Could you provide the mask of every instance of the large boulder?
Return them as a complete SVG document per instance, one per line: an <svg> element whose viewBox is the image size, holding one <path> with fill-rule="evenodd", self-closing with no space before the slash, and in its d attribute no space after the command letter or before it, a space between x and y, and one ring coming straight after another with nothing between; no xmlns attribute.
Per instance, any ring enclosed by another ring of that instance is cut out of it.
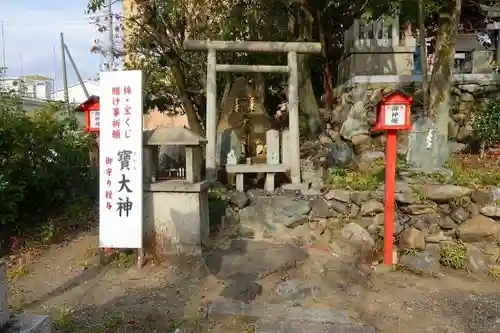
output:
<svg viewBox="0 0 500 333"><path fill-rule="evenodd" d="M239 214L240 224L243 228L252 230L254 235L263 237L272 235L282 228L293 228L308 221L311 208L307 200L298 200L293 197L279 196L277 197L259 197L252 200L252 204L242 209Z"/></svg>
<svg viewBox="0 0 500 333"><path fill-rule="evenodd" d="M355 223L351 222L343 227L340 233L341 237L357 245L365 245L374 246L375 243L373 239L370 235L369 232L359 225Z"/></svg>
<svg viewBox="0 0 500 333"><path fill-rule="evenodd" d="M477 242L496 239L500 232L500 224L488 217L482 215L478 215L461 224L457 230L457 235L460 240L467 242Z"/></svg>
<svg viewBox="0 0 500 333"><path fill-rule="evenodd" d="M450 201L450 200L472 194L472 189L465 187L453 185L427 185L423 187L423 195L430 200L440 203Z"/></svg>
<svg viewBox="0 0 500 333"><path fill-rule="evenodd" d="M353 161L355 154L353 150L350 145L340 139L333 142L329 147L327 153L326 162L328 167L333 167L337 166L340 167L345 167L351 165Z"/></svg>

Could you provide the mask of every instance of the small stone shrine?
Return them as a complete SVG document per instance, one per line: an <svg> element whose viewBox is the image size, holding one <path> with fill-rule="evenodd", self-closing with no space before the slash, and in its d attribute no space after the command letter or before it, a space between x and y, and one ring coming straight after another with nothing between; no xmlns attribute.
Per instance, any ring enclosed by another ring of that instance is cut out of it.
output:
<svg viewBox="0 0 500 333"><path fill-rule="evenodd" d="M247 157L251 159L253 163L266 163L266 132L272 128L272 119L266 110L263 104L257 96L255 90L245 77L239 77L235 81L230 90L228 96L223 103L220 117L217 128L217 136L216 153L218 164L222 166L226 165L227 154L233 151L238 163L246 161Z"/></svg>
<svg viewBox="0 0 500 333"><path fill-rule="evenodd" d="M201 254L201 245L208 239L209 233L208 190L211 182L202 179L201 167L203 163L201 148L207 141L187 129L179 127L160 127L144 133L144 229L145 251L153 250L155 255L162 256L172 254L197 255ZM159 168L158 155L160 146L176 146L185 148L185 167L176 172L174 178L171 171L165 177Z"/></svg>
<svg viewBox="0 0 500 333"><path fill-rule="evenodd" d="M229 175L236 174L236 189L243 192L245 187L244 180L246 174L266 175L265 189L269 192L273 192L275 188L275 174L286 172L289 165L289 141L285 136L288 130L282 132L284 144L280 144L280 132L272 128L273 121L262 103L256 96L255 90L245 77L239 77L235 81L223 105L221 114L217 129L217 142L216 153L219 166L225 166L226 171Z"/></svg>
<svg viewBox="0 0 500 333"><path fill-rule="evenodd" d="M44 315L33 315L25 313L13 315L11 315L8 299L8 285L6 281L6 264L0 259L0 332L10 333L8 332L27 333L51 333L51 317Z"/></svg>

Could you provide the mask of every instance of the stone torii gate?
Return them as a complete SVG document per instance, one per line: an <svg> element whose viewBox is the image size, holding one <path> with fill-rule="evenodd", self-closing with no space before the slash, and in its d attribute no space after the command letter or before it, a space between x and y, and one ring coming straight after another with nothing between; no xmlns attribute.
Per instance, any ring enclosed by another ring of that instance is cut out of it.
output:
<svg viewBox="0 0 500 333"><path fill-rule="evenodd" d="M206 137L207 141L206 150L206 171L208 180L216 180L216 129L217 125L216 76L217 72L276 73L289 74L288 87L289 128L290 134L290 174L293 188L302 188L300 169L299 114L298 83L297 53L320 54L322 44L310 42L268 42L246 41L220 41L186 40L183 47L188 51L208 51L207 58L206 103ZM288 66L254 65L241 65L217 64L216 57L216 52L253 52L288 53Z"/></svg>

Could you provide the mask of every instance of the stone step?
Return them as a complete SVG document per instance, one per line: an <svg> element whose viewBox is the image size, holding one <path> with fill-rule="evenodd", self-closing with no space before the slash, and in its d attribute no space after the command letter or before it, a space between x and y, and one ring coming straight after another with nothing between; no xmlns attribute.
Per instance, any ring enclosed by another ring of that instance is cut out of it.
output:
<svg viewBox="0 0 500 333"><path fill-rule="evenodd" d="M255 333L299 333L303 332L312 333L376 333L374 328L361 324L353 320L346 312L327 307L303 307L294 302L288 301L277 303L252 303L248 304L241 301L232 300L223 298L217 298L211 304L208 310L208 316L212 319L223 316L230 316L245 317L257 320Z"/></svg>
<svg viewBox="0 0 500 333"><path fill-rule="evenodd" d="M321 323L306 321L289 321L272 322L258 321L255 326L254 333L376 333L375 328L357 324L345 324Z"/></svg>

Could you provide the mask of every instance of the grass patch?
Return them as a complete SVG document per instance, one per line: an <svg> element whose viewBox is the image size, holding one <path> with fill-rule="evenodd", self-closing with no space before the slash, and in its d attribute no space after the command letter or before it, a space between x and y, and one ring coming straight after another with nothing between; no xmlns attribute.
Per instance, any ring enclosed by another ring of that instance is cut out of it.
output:
<svg viewBox="0 0 500 333"><path fill-rule="evenodd" d="M110 256L109 261L109 265L114 268L127 268L132 267L135 261L136 257L134 251L130 250L128 251L114 251Z"/></svg>
<svg viewBox="0 0 500 333"><path fill-rule="evenodd" d="M353 190L374 190L376 189L385 182L385 159L380 158L375 160L368 166L360 166L360 170L356 170L348 168L335 168L329 169L327 174L325 176L325 181L336 188L343 188ZM396 164L396 169L406 168L406 161L402 158L398 157Z"/></svg>
<svg viewBox="0 0 500 333"><path fill-rule="evenodd" d="M74 327L73 322L74 310L68 307L64 307L66 308L61 309L59 313L53 317L53 321L54 325L58 331L65 332L70 332Z"/></svg>
<svg viewBox="0 0 500 333"><path fill-rule="evenodd" d="M456 269L462 269L466 268L466 260L467 248L465 244L461 242L453 243L445 244L440 250L440 258L441 256L440 262L445 266L450 267Z"/></svg>
<svg viewBox="0 0 500 333"><path fill-rule="evenodd" d="M453 183L457 185L473 187L483 185L496 185L500 183L500 165L496 159L490 160L485 159L484 161L471 161L471 158L465 157L453 156L446 164L446 168L450 169L453 173Z"/></svg>
<svg viewBox="0 0 500 333"><path fill-rule="evenodd" d="M8 281L11 281L21 277L24 276L28 275L30 272L26 265L22 264L16 264L16 265L9 267L6 272L6 276Z"/></svg>
<svg viewBox="0 0 500 333"><path fill-rule="evenodd" d="M441 184L453 184L461 186L474 187L490 185L498 185L500 182L500 161L497 156L492 156L481 158L475 155L462 155L453 155L445 164L445 168L453 172L451 178L445 173L437 171L437 172L426 173L414 170L406 164L405 160L399 157L397 161L397 170L405 169L411 178L425 178ZM325 177L325 181L335 187L356 190L374 190L385 181L385 159L378 159L362 170L355 170L343 168L330 169L328 173Z"/></svg>
<svg viewBox="0 0 500 333"><path fill-rule="evenodd" d="M497 280L500 278L500 266L498 265L492 265L488 267L488 275L494 279Z"/></svg>
<svg viewBox="0 0 500 333"><path fill-rule="evenodd" d="M101 314L99 320L90 325L83 326L83 323L78 323L74 309L68 308L64 308L53 318L55 332L60 333L75 333L73 332L90 333L117 332L126 322L123 315L117 312L105 312Z"/></svg>
<svg viewBox="0 0 500 333"><path fill-rule="evenodd" d="M370 172L364 173L357 172L353 170L340 168L342 169L331 169L327 177L326 181L332 185L337 188L345 188L353 190L373 190L383 183L384 177L384 172L383 168L379 173Z"/></svg>

